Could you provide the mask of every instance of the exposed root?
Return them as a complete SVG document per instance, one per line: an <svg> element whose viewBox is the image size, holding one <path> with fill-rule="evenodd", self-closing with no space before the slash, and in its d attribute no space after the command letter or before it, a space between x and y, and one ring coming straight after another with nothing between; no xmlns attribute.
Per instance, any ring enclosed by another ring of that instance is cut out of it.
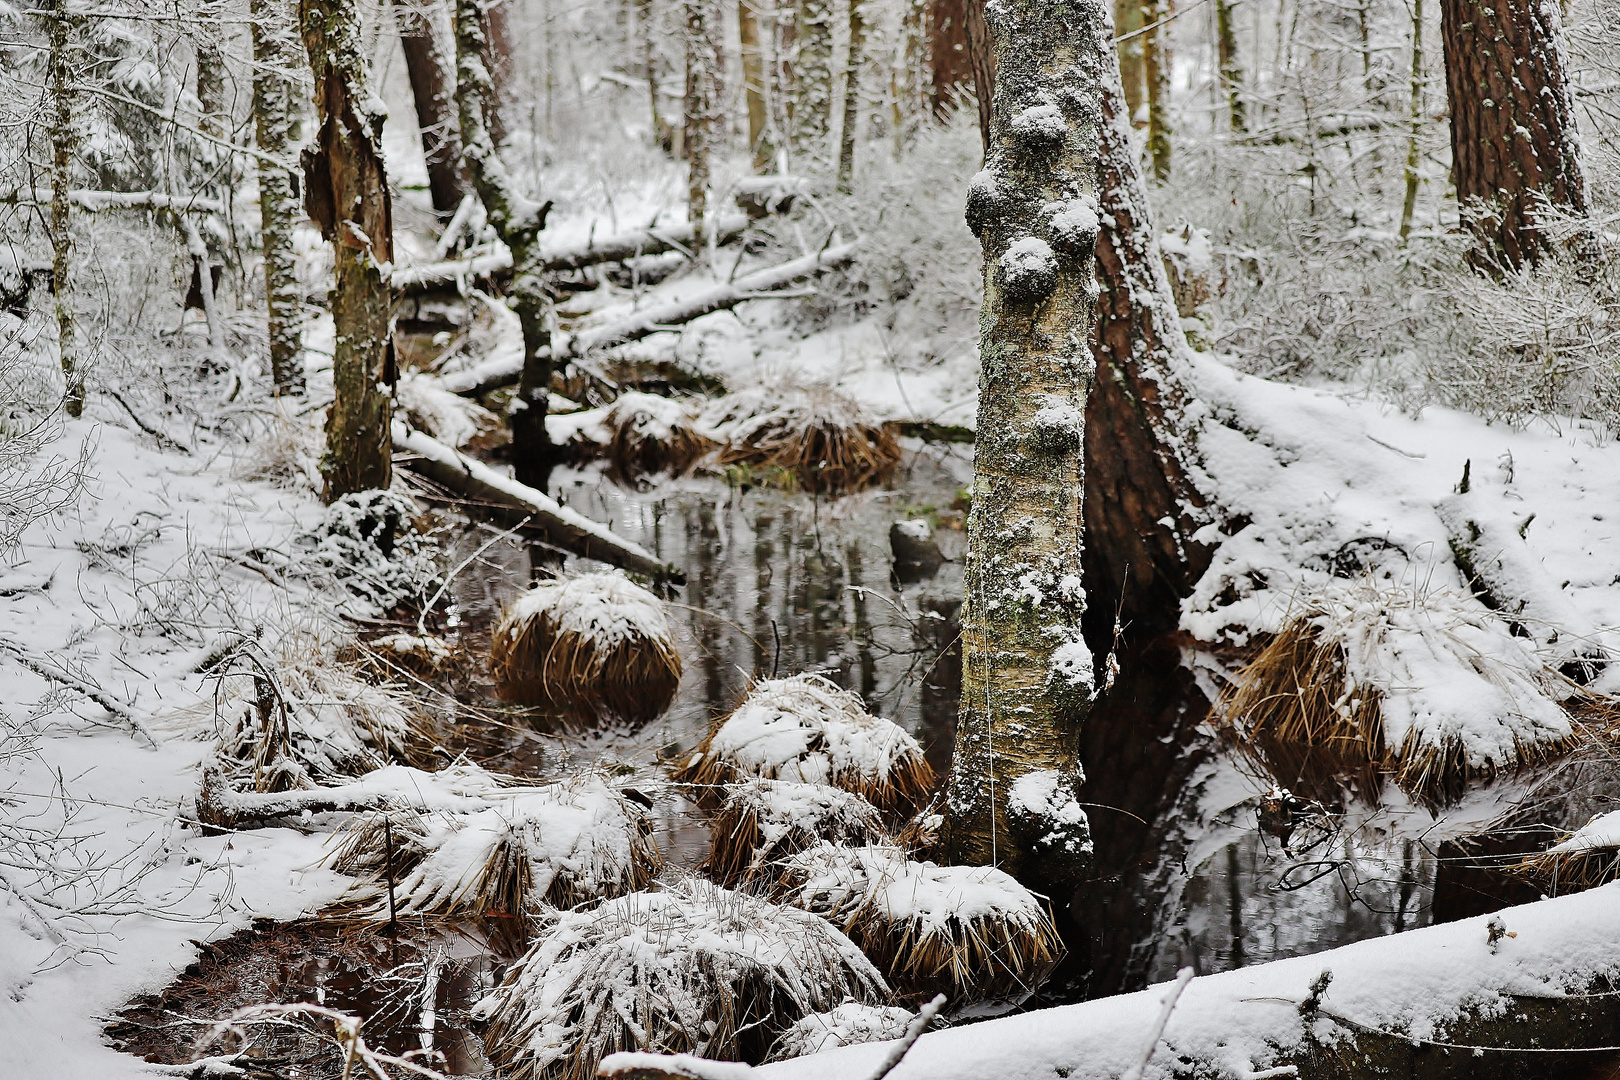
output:
<svg viewBox="0 0 1620 1080"><path fill-rule="evenodd" d="M757 469L780 469L792 475L804 490L835 495L886 480L900 461L903 453L890 427L867 416L855 401L830 389L787 387L744 391L717 400L703 415L702 424L722 445L714 460L720 466L742 465Z"/></svg>
<svg viewBox="0 0 1620 1080"><path fill-rule="evenodd" d="M713 728L674 771L675 779L696 789L699 800L715 802L721 786L746 776L827 784L858 793L883 810L912 806L929 795L935 777L917 741L892 722L869 714L858 696L817 675L806 674L756 683L742 704Z"/></svg>
<svg viewBox="0 0 1620 1080"><path fill-rule="evenodd" d="M504 694L514 701L551 707L567 714L592 718L604 713L634 721L649 720L667 708L679 685L683 665L658 597L615 572L604 572L540 583L510 607L492 637L491 672Z"/></svg>
<svg viewBox="0 0 1620 1080"><path fill-rule="evenodd" d="M491 1019L484 1043L492 1062L515 1080L590 1080L604 1056L619 1051L693 1053L719 1060L761 1060L778 1035L802 1018L849 1001L882 1005L890 996L881 976L854 944L819 917L693 879L663 891L634 893L586 911L552 914L528 955L510 969L501 986L475 1008L475 1016Z"/></svg>
<svg viewBox="0 0 1620 1080"><path fill-rule="evenodd" d="M861 795L822 785L753 778L726 786L723 804L710 822L714 845L704 869L718 882L733 888L769 883L779 862L821 841L855 845L882 843L887 839L881 813Z"/></svg>

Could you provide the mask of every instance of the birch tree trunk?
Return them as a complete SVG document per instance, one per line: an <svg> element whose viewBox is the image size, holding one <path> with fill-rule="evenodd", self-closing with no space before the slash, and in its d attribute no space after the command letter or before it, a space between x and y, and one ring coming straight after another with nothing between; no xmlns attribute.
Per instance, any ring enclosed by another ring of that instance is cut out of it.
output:
<svg viewBox="0 0 1620 1080"><path fill-rule="evenodd" d="M844 74L844 104L840 135L840 150L838 162L837 184L840 191L847 193L851 190L859 115L860 73L864 60L866 28L861 0L848 0L849 4L847 61Z"/></svg>
<svg viewBox="0 0 1620 1080"><path fill-rule="evenodd" d="M833 77L832 62L832 13L830 0L798 0L792 43L793 62L791 67L793 92L791 119L792 142L796 153L826 162L828 155L827 141L831 122Z"/></svg>
<svg viewBox="0 0 1620 1080"><path fill-rule="evenodd" d="M383 115L373 112L357 12L352 0L300 0L300 28L315 80L315 103L320 124L314 147L304 150L305 204L310 216L334 246L336 283L330 302L336 331L333 360L334 398L326 423L327 448L321 465L327 502L360 490L388 488L391 478L391 436L392 388L396 379L392 338L392 292L387 279L392 263L391 200L380 150Z"/></svg>
<svg viewBox="0 0 1620 1080"><path fill-rule="evenodd" d="M707 213L707 199L711 176L711 155L719 126L719 111L722 92L721 79L721 58L717 35L720 19L713 0L682 0L686 71L684 120L686 149L688 160L688 219L695 226L701 226Z"/></svg>
<svg viewBox="0 0 1620 1080"><path fill-rule="evenodd" d="M1482 247L1474 261L1478 266L1516 268L1535 261L1549 243L1541 228L1543 199L1574 215L1586 215L1587 203L1563 45L1559 5L1541 0L1441 0L1441 24L1451 116L1451 137L1457 197Z"/></svg>
<svg viewBox="0 0 1620 1080"><path fill-rule="evenodd" d="M296 273L294 231L302 215L296 174L261 157L257 160L268 331L268 347L274 393L279 396L304 394L305 383L301 361L302 291ZM263 153L285 159L297 136L293 70L296 55L290 4L285 0L252 0L250 9L254 52L253 106L256 144Z"/></svg>
<svg viewBox="0 0 1620 1080"><path fill-rule="evenodd" d="M1236 38L1233 25L1233 3L1229 0L1215 0L1219 79L1226 97L1230 130L1235 133L1247 132L1247 121L1246 110L1242 95L1243 74L1237 52Z"/></svg>
<svg viewBox="0 0 1620 1080"><path fill-rule="evenodd" d="M74 312L72 215L69 194L74 182L74 159L78 144L76 121L77 96L70 52L78 35L73 33L81 19L69 11L68 0L47 0L44 9L49 28L48 81L52 104L50 138L52 149L52 192L50 226L53 254L52 267L53 303L58 328L59 360L64 379L64 409L74 419L82 415L85 402L84 375L78 363L79 340Z"/></svg>
<svg viewBox="0 0 1620 1080"><path fill-rule="evenodd" d="M511 252L514 266L510 302L522 325L524 360L512 422L512 452L515 478L521 483L544 492L557 457L546 430L545 420L552 369L552 307L549 287L542 269L539 239L552 203L536 203L521 194L505 169L485 120L494 86L484 59L488 52L484 17L488 9L485 0L457 0L455 11L457 62L457 94L464 160L488 220Z"/></svg>
<svg viewBox="0 0 1620 1080"><path fill-rule="evenodd" d="M436 213L445 219L454 214L468 191L462 171L459 130L451 105L454 84L433 17L438 5L418 0L393 0L423 150L426 160L431 203Z"/></svg>
<svg viewBox="0 0 1620 1080"><path fill-rule="evenodd" d="M1088 824L1074 796L1083 780L1077 758L1078 732L1093 699L1093 662L1080 631L1086 603L1081 583L1084 413L1095 369L1088 344L1095 313L1096 170L1101 28L1108 22L1098 0L1001 0L987 9L997 74L992 106L991 149L968 194L967 219L985 251L977 444L962 618L963 687L943 838L949 857L958 862L998 864L1024 880L1059 887L1077 881L1091 850Z"/></svg>
<svg viewBox="0 0 1620 1080"><path fill-rule="evenodd" d="M755 173L766 174L774 171L775 151L770 138L766 74L760 29L759 6L762 0L738 0L739 45L749 128L749 144Z"/></svg>
<svg viewBox="0 0 1620 1080"><path fill-rule="evenodd" d="M1162 182L1169 178L1171 170L1171 126L1168 114L1170 91L1171 59L1169 45L1169 26L1164 24L1172 12L1171 0L1143 0L1141 11L1145 31L1142 35L1142 69L1148 115L1148 151L1155 178Z"/></svg>
<svg viewBox="0 0 1620 1080"><path fill-rule="evenodd" d="M1424 9L1423 0L1412 0L1412 56L1410 81L1408 145L1405 167L1405 187L1399 233L1402 244L1407 241L1412 225L1419 188L1420 145L1419 140L1422 126L1423 82L1423 25Z"/></svg>

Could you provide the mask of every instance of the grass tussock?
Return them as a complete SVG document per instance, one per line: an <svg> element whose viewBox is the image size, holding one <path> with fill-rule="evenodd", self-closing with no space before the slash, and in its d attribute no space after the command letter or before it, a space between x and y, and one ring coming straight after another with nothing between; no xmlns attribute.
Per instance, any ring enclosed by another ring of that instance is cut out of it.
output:
<svg viewBox="0 0 1620 1080"><path fill-rule="evenodd" d="M903 457L901 447L889 426L870 417L854 400L827 388L786 387L738 392L717 400L702 416L702 424L721 444L712 461L721 468L742 466L757 474L791 476L798 487L817 494L841 494L885 481Z"/></svg>
<svg viewBox="0 0 1620 1080"><path fill-rule="evenodd" d="M710 822L714 843L704 868L715 881L732 888L768 885L782 861L820 842L860 845L882 843L888 838L881 813L861 795L818 784L752 778L726 786L724 801Z"/></svg>
<svg viewBox="0 0 1620 1080"><path fill-rule="evenodd" d="M899 993L921 1000L942 991L956 1003L1028 994L1050 973L1064 950L1048 909L1040 899L1002 871L989 867L942 866L909 860L902 849L892 846L847 847L822 843L788 859L772 898L820 914L849 934L887 974Z"/></svg>
<svg viewBox="0 0 1620 1080"><path fill-rule="evenodd" d="M527 955L510 969L500 987L476 1007L475 1016L489 1019L484 1045L493 1064L513 1080L590 1080L603 1057L618 1051L690 1053L717 1060L763 1060L776 1038L801 1018L852 1001L879 1006L890 997L883 978L855 945L821 918L695 879L658 891L633 893L586 911L552 913Z"/></svg>
<svg viewBox="0 0 1620 1080"><path fill-rule="evenodd" d="M659 598L615 572L605 572L540 583L510 607L493 634L490 671L504 696L520 703L545 706L565 714L594 718L603 714L634 721L650 720L667 708L679 685L683 665Z"/></svg>
<svg viewBox="0 0 1620 1080"><path fill-rule="evenodd" d="M607 411L603 423L609 433L606 454L619 474L627 478L662 473L677 475L685 474L716 446L716 442L697 426L698 410L687 400L636 392L627 392L619 397Z"/></svg>
<svg viewBox="0 0 1620 1080"><path fill-rule="evenodd" d="M817 675L803 674L782 679L758 681L734 711L714 725L697 747L674 767L674 779L694 789L700 802L714 805L726 785L750 777L830 785L856 793L884 811L911 807L928 797L936 778L917 741L892 722L869 714L858 696Z"/></svg>

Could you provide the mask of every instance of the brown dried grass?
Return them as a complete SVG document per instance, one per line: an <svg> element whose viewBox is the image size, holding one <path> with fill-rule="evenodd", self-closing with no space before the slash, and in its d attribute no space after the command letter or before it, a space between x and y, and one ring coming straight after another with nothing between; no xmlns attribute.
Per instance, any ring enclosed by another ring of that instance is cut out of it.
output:
<svg viewBox="0 0 1620 1080"><path fill-rule="evenodd" d="M814 493L835 495L885 481L901 461L903 452L890 425L865 419L852 401L827 391L791 391L779 401L760 397L759 412L752 416L733 417L723 427L728 436L714 458L718 466L745 465L761 470L780 469L792 474L801 488ZM756 395L738 395L753 402Z"/></svg>
<svg viewBox="0 0 1620 1080"><path fill-rule="evenodd" d="M1513 873L1536 883L1553 896L1588 890L1620 879L1620 847L1596 847L1582 851L1546 852L1528 857L1512 868Z"/></svg>
<svg viewBox="0 0 1620 1080"><path fill-rule="evenodd" d="M591 638L569 631L560 632L548 613L542 611L526 618L504 618L492 637L491 672L503 696L515 702L546 707L590 720L605 714L635 722L651 720L663 712L676 695L682 672L681 656L670 640L636 635L604 649Z"/></svg>
<svg viewBox="0 0 1620 1080"><path fill-rule="evenodd" d="M659 432L660 423L626 395L610 409L604 421L609 433L606 455L621 476L628 478L665 472L682 476L718 444L694 426L695 414L687 415L684 420L667 424L667 435Z"/></svg>
<svg viewBox="0 0 1620 1080"><path fill-rule="evenodd" d="M709 823L713 837L711 853L702 868L714 881L731 888L769 887L783 860L822 841L859 846L889 842L881 812L861 795L826 786L754 778L726 786L724 802ZM784 813L781 800L771 795L805 795L795 801L797 813Z"/></svg>

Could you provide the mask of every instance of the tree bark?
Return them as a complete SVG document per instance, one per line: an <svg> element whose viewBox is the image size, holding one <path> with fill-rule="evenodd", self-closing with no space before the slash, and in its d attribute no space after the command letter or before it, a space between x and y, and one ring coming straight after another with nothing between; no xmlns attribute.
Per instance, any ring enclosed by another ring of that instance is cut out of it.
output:
<svg viewBox="0 0 1620 1080"><path fill-rule="evenodd" d="M650 122L654 141L666 152L673 152L674 131L661 113L658 57L655 43L653 0L636 0L636 10L642 33L644 75L649 93Z"/></svg>
<svg viewBox="0 0 1620 1080"><path fill-rule="evenodd" d="M1096 169L1099 26L1108 25L1099 0L1000 0L986 10L997 73L987 165L969 187L966 221L981 241L985 257L978 437L965 573L963 689L942 841L954 862L996 864L1027 881L1051 888L1075 881L1091 851L1089 830L1073 796L1082 781L1076 739L1093 697L1093 663L1080 632L1086 601L1081 585L1084 412L1094 374L1087 344L1095 314ZM1039 806L1069 808L1067 828Z"/></svg>
<svg viewBox="0 0 1620 1080"><path fill-rule="evenodd" d="M512 424L512 451L515 477L523 484L544 491L558 456L546 431L545 420L552 367L552 308L549 287L540 265L542 256L539 240L551 203L538 204L521 195L505 169L485 120L495 88L484 59L488 52L484 17L490 6L484 0L457 0L455 11L459 112L464 158L475 189L486 210L487 219L509 249L513 264L511 303L523 329L524 359Z"/></svg>
<svg viewBox="0 0 1620 1080"><path fill-rule="evenodd" d="M1412 55L1410 79L1408 147L1404 173L1405 187L1399 230L1400 239L1403 245L1409 237L1419 191L1420 137L1422 125L1423 79L1423 23L1424 11L1423 0L1413 0L1411 25L1412 43Z"/></svg>
<svg viewBox="0 0 1620 1080"><path fill-rule="evenodd" d="M767 174L775 170L775 151L770 138L766 72L760 31L759 8L760 0L738 0L739 44L749 126L749 143L754 171L759 174Z"/></svg>
<svg viewBox="0 0 1620 1080"><path fill-rule="evenodd" d="M828 153L827 141L831 120L833 76L832 63L832 10L830 0L799 0L792 38L791 86L791 131L793 147L798 154L825 161Z"/></svg>
<svg viewBox="0 0 1620 1080"><path fill-rule="evenodd" d="M510 0L494 0L483 7L485 34L481 57L490 82L481 101L482 117L492 146L499 148L505 141L510 131L505 114L512 95L512 53L510 19Z"/></svg>
<svg viewBox="0 0 1620 1080"><path fill-rule="evenodd" d="M1542 230L1544 199L1570 214L1586 215L1587 206L1577 133L1562 44L1562 29L1558 5L1537 0L1441 0L1441 25L1450 108L1454 174L1458 200L1480 244L1473 261L1481 268L1516 268L1535 261L1550 243Z"/></svg>
<svg viewBox="0 0 1620 1080"><path fill-rule="evenodd" d="M695 226L701 226L706 217L711 176L711 155L719 127L721 94L721 58L717 36L719 14L712 0L683 0L683 35L686 67L684 120L688 170L688 220Z"/></svg>
<svg viewBox="0 0 1620 1080"><path fill-rule="evenodd" d="M982 145L988 156L991 145L992 102L994 94L997 58L993 51L986 19L985 0L963 0L964 28L969 63L971 68L980 124Z"/></svg>
<svg viewBox="0 0 1620 1080"><path fill-rule="evenodd" d="M327 450L321 464L327 502L353 492L388 487L391 479L390 419L395 375L392 336L392 291L384 275L393 261L391 200L380 150L383 116L368 109L371 98L357 12L351 0L300 0L300 28L315 80L315 101L320 124L313 147L304 151L305 207L334 248L336 285L330 299L336 334L333 359L334 398L326 423Z"/></svg>
<svg viewBox="0 0 1620 1080"><path fill-rule="evenodd" d="M1146 29L1142 36L1142 68L1148 115L1148 150L1154 177L1161 182L1169 179L1171 169L1171 125L1168 113L1172 64L1169 45L1169 29L1165 22L1174 10L1171 0L1142 0L1141 15Z"/></svg>
<svg viewBox="0 0 1620 1080"><path fill-rule="evenodd" d="M1208 565L1212 549L1192 538L1208 519L1196 472L1196 427L1183 417L1190 400L1190 348L1183 333L1132 144L1129 114L1118 76L1117 54L1111 49L1103 68L1099 133L1099 234L1096 251L1100 290L1094 355L1098 371L1086 421L1085 581L1094 605L1087 626L1093 648L1107 647L1116 615L1136 639L1176 630L1181 604Z"/></svg>
<svg viewBox="0 0 1620 1080"><path fill-rule="evenodd" d="M966 29L966 0L928 0L925 29L930 81L928 92L928 104L935 118L943 121L959 103L961 87L973 85L973 72Z"/></svg>
<svg viewBox="0 0 1620 1080"><path fill-rule="evenodd" d="M84 377L78 363L78 333L74 312L72 215L70 192L73 186L74 156L79 142L76 124L77 95L70 53L73 47L80 18L69 11L67 0L48 0L45 9L49 27L48 81L52 104L50 138L52 149L52 188L50 226L53 256L52 263L53 304L58 328L59 360L64 379L64 409L74 419L82 415L85 402Z"/></svg>
<svg viewBox="0 0 1620 1080"><path fill-rule="evenodd" d="M442 48L432 14L437 5L423 7L423 0L393 0L428 174L430 197L434 211L444 220L453 215L467 193L468 186L463 173L459 132L450 101L453 93L451 72Z"/></svg>
<svg viewBox="0 0 1620 1080"><path fill-rule="evenodd" d="M848 51L844 77L844 105L840 136L840 149L837 180L839 190L846 193L851 191L859 114L860 72L864 59L866 29L861 0L849 0L848 37Z"/></svg>
<svg viewBox="0 0 1620 1080"><path fill-rule="evenodd" d="M1234 133L1247 132L1246 108L1242 96L1243 74L1237 52L1237 47L1233 24L1233 3L1229 0L1215 0L1219 77L1227 101L1229 128Z"/></svg>
<svg viewBox="0 0 1620 1080"><path fill-rule="evenodd" d="M305 382L301 361L302 288L296 275L296 256L293 244L294 231L302 215L297 175L261 157L257 162L268 332L268 347L274 393L279 396L304 394ZM296 138L293 68L295 49L290 6L283 0L252 0L251 9L254 58L253 106L256 144L261 151L275 158L285 158Z"/></svg>
<svg viewBox="0 0 1620 1080"><path fill-rule="evenodd" d="M1117 49L1125 98L1128 105L1128 116L1133 125L1144 100L1142 58L1143 43L1140 31L1143 26L1143 10L1141 0L1114 0L1114 20L1116 37L1125 39L1118 41Z"/></svg>

